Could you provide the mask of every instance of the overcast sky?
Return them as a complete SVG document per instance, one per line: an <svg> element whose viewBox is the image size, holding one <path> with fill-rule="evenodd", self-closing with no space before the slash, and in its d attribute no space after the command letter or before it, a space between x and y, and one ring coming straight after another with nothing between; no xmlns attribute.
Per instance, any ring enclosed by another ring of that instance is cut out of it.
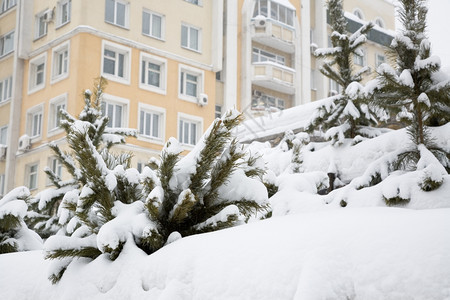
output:
<svg viewBox="0 0 450 300"><path fill-rule="evenodd" d="M429 7L429 11L427 16L428 24L429 37L431 41L432 47L432 54L438 55L441 59L442 64L446 71L450 73L450 0L428 0Z"/></svg>

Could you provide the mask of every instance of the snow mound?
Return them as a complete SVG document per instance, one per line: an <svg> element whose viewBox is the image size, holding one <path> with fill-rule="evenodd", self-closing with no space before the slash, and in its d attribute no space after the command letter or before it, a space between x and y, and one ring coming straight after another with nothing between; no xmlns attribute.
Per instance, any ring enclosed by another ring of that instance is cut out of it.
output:
<svg viewBox="0 0 450 300"><path fill-rule="evenodd" d="M448 234L450 209L423 210L419 211L391 208L347 209L293 215L258 222L212 233L193 236L176 241L149 256L139 250L129 241L124 247L123 253L114 263L102 256L88 264L86 260L80 259L69 268L59 284L53 287L46 277L47 262L42 259L42 251L0 255L0 269L9 271L0 273L0 298L5 299L226 299L436 299L450 299L450 238Z"/></svg>

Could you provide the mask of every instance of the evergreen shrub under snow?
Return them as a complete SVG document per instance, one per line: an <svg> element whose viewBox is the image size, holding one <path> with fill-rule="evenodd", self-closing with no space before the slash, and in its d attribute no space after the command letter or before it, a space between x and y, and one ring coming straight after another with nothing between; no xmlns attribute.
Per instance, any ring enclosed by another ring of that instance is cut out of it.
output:
<svg viewBox="0 0 450 300"><path fill-rule="evenodd" d="M31 196L27 187L18 187L9 192L4 197L0 199L0 254L5 253L21 251L34 250L42 248L42 240L35 232L29 229L23 220L27 211L27 205L26 200Z"/></svg>
<svg viewBox="0 0 450 300"><path fill-rule="evenodd" d="M61 204L58 210L59 224L64 224L64 231L67 235L60 234L51 236L45 243L46 258L55 260L50 271L50 280L54 283L58 282L74 258L94 259L101 256L114 260L119 256L125 244L133 244L149 254L184 236L216 230L244 223L260 211L266 209L267 191L262 182L263 167L261 159L244 152L232 134L232 129L241 121L241 115L232 110L221 119L216 119L194 149L186 157L181 157L182 147L175 138L170 138L162 151L159 164L152 163L153 169L146 165L141 173L130 167L130 154L112 154L108 149L114 144L123 142L123 138L114 134L133 135L132 131L106 127L108 119L101 114L100 108L102 89L101 83L97 88L92 99L90 92L85 93L86 105L78 120L63 112L63 126L66 130L70 153L64 153L54 146L58 157L74 179L68 185L76 187L57 196Z"/></svg>

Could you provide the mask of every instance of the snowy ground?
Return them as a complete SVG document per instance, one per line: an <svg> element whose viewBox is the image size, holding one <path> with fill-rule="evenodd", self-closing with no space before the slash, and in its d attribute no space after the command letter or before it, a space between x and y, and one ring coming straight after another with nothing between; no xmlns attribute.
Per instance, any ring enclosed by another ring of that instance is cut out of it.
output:
<svg viewBox="0 0 450 300"><path fill-rule="evenodd" d="M269 199L273 210L273 218L216 232L183 238L148 256L129 242L119 258L113 262L103 256L91 262L81 259L71 265L57 285L51 285L49 279L49 262L44 260L42 250L0 255L0 299L220 299L396 299L450 299L450 176L429 159L424 160L418 170L411 172L387 172L383 167L393 153L409 145L406 130L388 131L376 138L352 145L351 141L337 148L325 143L311 143L302 149L302 173L293 174L291 170L292 151L282 144L272 149L268 143L254 143L248 146L252 153L261 155L269 170L265 179L278 185L278 193ZM339 179L345 186L323 196L317 194L320 183L327 182L327 173L331 170L337 173ZM418 185L425 173L442 178L442 184L436 191L423 192ZM450 152L450 124L432 130L433 135L441 147ZM401 195L411 200L400 208L386 207L383 197ZM376 185L360 189L375 170L381 173L384 181ZM283 129L293 129L287 125L295 114L288 111L279 116L286 125ZM280 130L272 125L273 132ZM341 207L343 200L347 207Z"/></svg>
<svg viewBox="0 0 450 300"><path fill-rule="evenodd" d="M68 271L58 285L52 286L46 278L48 263L42 259L42 251L0 255L0 299L277 299L450 299L450 215L450 209L414 210L395 208L347 208L336 210L298 214L271 219L213 233L183 238L148 257L132 245L127 245L123 254L114 262L101 257L89 264L81 260Z"/></svg>

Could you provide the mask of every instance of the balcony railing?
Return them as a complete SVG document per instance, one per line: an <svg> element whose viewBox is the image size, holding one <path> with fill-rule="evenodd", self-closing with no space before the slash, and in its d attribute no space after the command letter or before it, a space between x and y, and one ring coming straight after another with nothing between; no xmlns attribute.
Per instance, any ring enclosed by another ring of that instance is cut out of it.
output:
<svg viewBox="0 0 450 300"><path fill-rule="evenodd" d="M283 93L291 95L295 94L295 89L294 85L295 79L295 70L272 62L258 62L252 64L252 83L256 85L274 90Z"/></svg>
<svg viewBox="0 0 450 300"><path fill-rule="evenodd" d="M281 23L276 21L269 18L256 18L252 20L251 28L252 38L255 42L258 42L287 53L295 53L295 28Z"/></svg>

